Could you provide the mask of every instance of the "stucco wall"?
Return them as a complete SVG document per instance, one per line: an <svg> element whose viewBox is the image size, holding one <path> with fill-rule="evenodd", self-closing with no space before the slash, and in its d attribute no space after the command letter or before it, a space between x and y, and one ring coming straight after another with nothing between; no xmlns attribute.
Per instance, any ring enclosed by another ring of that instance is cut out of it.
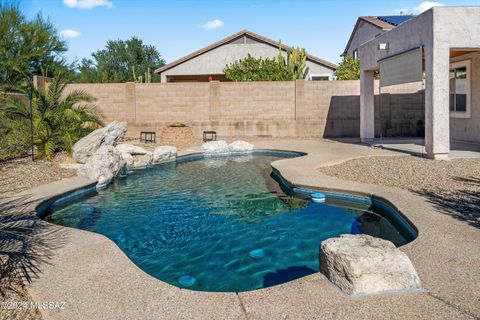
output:
<svg viewBox="0 0 480 320"><path fill-rule="evenodd" d="M223 74L223 69L229 64L244 58L249 54L257 58L276 57L278 54L278 49L270 45L262 43L239 43L235 42L226 44L214 49L165 71L161 73L161 81L166 82L167 76L176 75L198 75ZM311 74L327 75L332 79L334 71L328 68L308 60L307 63ZM285 51L282 55L286 56Z"/></svg>
<svg viewBox="0 0 480 320"><path fill-rule="evenodd" d="M98 99L95 104L107 123L114 120L126 121L129 128L127 136L138 138L140 131L155 131L159 135L165 127L174 122L181 122L191 127L196 137L200 139L204 130L216 130L220 138L242 136L297 137L359 137L359 81L307 81L299 80L287 82L245 82L173 83L139 84L132 83L120 84L72 84L67 87L67 91L77 89L84 90ZM418 91L422 86L411 86L388 93L383 91L379 111L378 98L376 107L377 117L381 116L381 128L386 128L383 135L416 135L416 123L423 118L423 108Z"/></svg>
<svg viewBox="0 0 480 320"><path fill-rule="evenodd" d="M362 69L369 70L374 70L378 69L378 61L384 58L398 54L410 49L419 47L423 45L427 53L431 55L433 43L432 34L433 22L433 12L430 10L420 15L415 17L393 29L384 33L376 38L368 41L359 47L360 60ZM390 50L379 50L377 46L381 43L387 43Z"/></svg>
<svg viewBox="0 0 480 320"><path fill-rule="evenodd" d="M471 70L470 79L471 90L470 91L471 95L470 106L471 107L470 118L454 118L450 117L450 135L453 140L469 141L473 142L480 143L480 52L464 55L451 59L451 62L470 60L471 65L470 66Z"/></svg>
<svg viewBox="0 0 480 320"><path fill-rule="evenodd" d="M354 50L359 48L362 44L375 38L378 34L382 33L382 29L379 28L365 21L360 21L360 25L357 29L347 50L348 55L352 56Z"/></svg>
<svg viewBox="0 0 480 320"><path fill-rule="evenodd" d="M425 112L426 116L425 131L425 140L427 152L431 157L440 158L449 153L450 138L468 141L480 142L479 130L475 124L478 105L478 93L478 82L472 81L472 113L476 113L470 120L452 119L449 112L449 80L448 76L450 60L449 56L450 50L459 49L480 48L480 7L435 7L364 44L359 49L362 71L374 70L378 68L378 60L418 47L423 46L425 71ZM390 50L378 50L378 43L387 43ZM473 71L478 73L478 66L474 66Z"/></svg>

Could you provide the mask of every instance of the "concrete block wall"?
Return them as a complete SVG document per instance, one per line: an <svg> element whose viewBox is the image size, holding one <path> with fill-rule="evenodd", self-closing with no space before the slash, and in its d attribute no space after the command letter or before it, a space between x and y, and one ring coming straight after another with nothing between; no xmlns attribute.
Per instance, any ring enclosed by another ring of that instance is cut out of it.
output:
<svg viewBox="0 0 480 320"><path fill-rule="evenodd" d="M375 109L375 135L377 136L422 136L424 131L424 86L422 82L418 82L381 88L380 95L376 100Z"/></svg>
<svg viewBox="0 0 480 320"><path fill-rule="evenodd" d="M115 120L126 121L129 123L135 122L135 95L132 88L132 84L128 83L126 84L122 83L118 84L68 84L65 90L65 94L75 90L85 91L96 99L94 105L103 118L104 122L107 123Z"/></svg>
<svg viewBox="0 0 480 320"><path fill-rule="evenodd" d="M175 122L180 122L188 125L198 122L205 122L209 121L210 113L210 87L208 83L157 83L153 84L133 84L136 88L136 119L134 123L129 123L129 135L135 137L139 136L140 131L155 131L159 135L165 126Z"/></svg>
<svg viewBox="0 0 480 320"><path fill-rule="evenodd" d="M220 136L294 136L295 134L293 126L286 124L293 121L295 116L295 82L211 82L210 103L211 101L210 123L207 124L207 129L216 130Z"/></svg>
<svg viewBox="0 0 480 320"><path fill-rule="evenodd" d="M83 90L97 98L96 105L106 123L115 120L127 122L129 129L126 136L138 138L140 131L155 131L158 138L165 127L174 122L181 122L191 127L196 138L201 138L203 130L216 130L219 138L226 137L253 136L278 137L359 137L359 100L360 86L359 81L307 81L299 80L287 82L246 82L170 83L140 84L133 83L115 84L72 84L67 87L67 91L76 89ZM379 108L376 96L377 121L382 121L377 133L382 129L383 135L401 135L410 136L415 135L417 122L423 118L421 83L383 90Z"/></svg>
<svg viewBox="0 0 480 320"><path fill-rule="evenodd" d="M296 109L297 131L302 135L310 136L311 135L327 137L356 137L359 133L359 81L324 81L314 82L296 81Z"/></svg>
<svg viewBox="0 0 480 320"><path fill-rule="evenodd" d="M295 112L295 82L289 82L213 82L211 94L211 120L223 120L228 118L246 120L293 120Z"/></svg>

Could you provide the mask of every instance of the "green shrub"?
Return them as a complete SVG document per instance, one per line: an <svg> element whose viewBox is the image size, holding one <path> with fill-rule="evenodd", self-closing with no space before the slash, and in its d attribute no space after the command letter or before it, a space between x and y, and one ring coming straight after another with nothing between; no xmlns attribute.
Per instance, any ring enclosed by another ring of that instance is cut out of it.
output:
<svg viewBox="0 0 480 320"><path fill-rule="evenodd" d="M282 54L282 49L279 47L279 52L276 58L256 58L248 54L246 58L234 62L229 65L223 70L226 78L232 81L286 81L298 79L304 79L307 77L309 69L306 65L307 54L305 49L288 49L286 59Z"/></svg>
<svg viewBox="0 0 480 320"><path fill-rule="evenodd" d="M29 122L24 120L10 121L6 119L4 115L0 113L0 161L4 161L7 160L26 156L29 152L31 147L31 143L29 126Z"/></svg>
<svg viewBox="0 0 480 320"><path fill-rule="evenodd" d="M33 89L33 97L32 101L33 111L33 124L34 142L37 148L37 157L51 159L55 152L64 150L71 154L74 143L87 134L103 124L100 117L90 103L94 101L94 98L83 91L76 90L66 94L63 93L68 82L64 73L52 79L52 80L45 89ZM11 134L18 133L21 140L30 135L29 121L30 117L30 109L28 103L10 99L6 104L3 111L5 118L9 123L9 128L18 128L18 131L10 130ZM9 144L13 141L7 139L5 143L10 153L14 148Z"/></svg>
<svg viewBox="0 0 480 320"><path fill-rule="evenodd" d="M356 80L360 79L360 60L359 60L347 55L345 55L342 61L337 68L335 72L337 80Z"/></svg>

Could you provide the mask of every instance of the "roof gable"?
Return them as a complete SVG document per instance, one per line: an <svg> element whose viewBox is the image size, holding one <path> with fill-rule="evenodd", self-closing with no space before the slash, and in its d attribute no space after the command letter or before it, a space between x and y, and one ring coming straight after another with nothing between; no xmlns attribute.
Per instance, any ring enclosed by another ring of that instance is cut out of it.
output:
<svg viewBox="0 0 480 320"><path fill-rule="evenodd" d="M162 67L155 70L155 73L160 73L172 68L178 65L194 58L209 51L213 50L223 45L236 42L245 37L255 42L262 43L278 48L279 47L286 51L292 48L273 40L247 30L243 30L241 31L221 40L199 50L193 52ZM333 70L337 69L337 65L327 61L311 55L307 54L307 60L311 61L324 66Z"/></svg>
<svg viewBox="0 0 480 320"><path fill-rule="evenodd" d="M362 23L368 23L376 27L381 31L386 31L390 30L394 28L400 24L414 17L414 15L398 15L394 16L360 16L357 21L352 32L345 48L342 55L345 55L358 29Z"/></svg>

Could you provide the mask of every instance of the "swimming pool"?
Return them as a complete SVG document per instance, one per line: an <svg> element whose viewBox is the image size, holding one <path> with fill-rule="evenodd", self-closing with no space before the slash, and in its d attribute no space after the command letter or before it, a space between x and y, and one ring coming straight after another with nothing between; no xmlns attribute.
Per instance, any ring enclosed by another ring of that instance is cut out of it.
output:
<svg viewBox="0 0 480 320"><path fill-rule="evenodd" d="M159 165L150 169L136 171L127 177L115 179L110 188L58 199L41 215L49 222L99 233L113 240L137 266L149 274L175 286L203 291L242 292L271 286L298 278L319 271L319 244L325 239L347 233L364 233L390 240L399 246L413 240L416 235L414 229L386 203L360 197L327 193L326 203L314 203L309 200L310 190L292 188L277 174L272 175L271 162L298 154L278 152L257 152L253 155L203 158L202 154L180 158L176 162Z"/></svg>

